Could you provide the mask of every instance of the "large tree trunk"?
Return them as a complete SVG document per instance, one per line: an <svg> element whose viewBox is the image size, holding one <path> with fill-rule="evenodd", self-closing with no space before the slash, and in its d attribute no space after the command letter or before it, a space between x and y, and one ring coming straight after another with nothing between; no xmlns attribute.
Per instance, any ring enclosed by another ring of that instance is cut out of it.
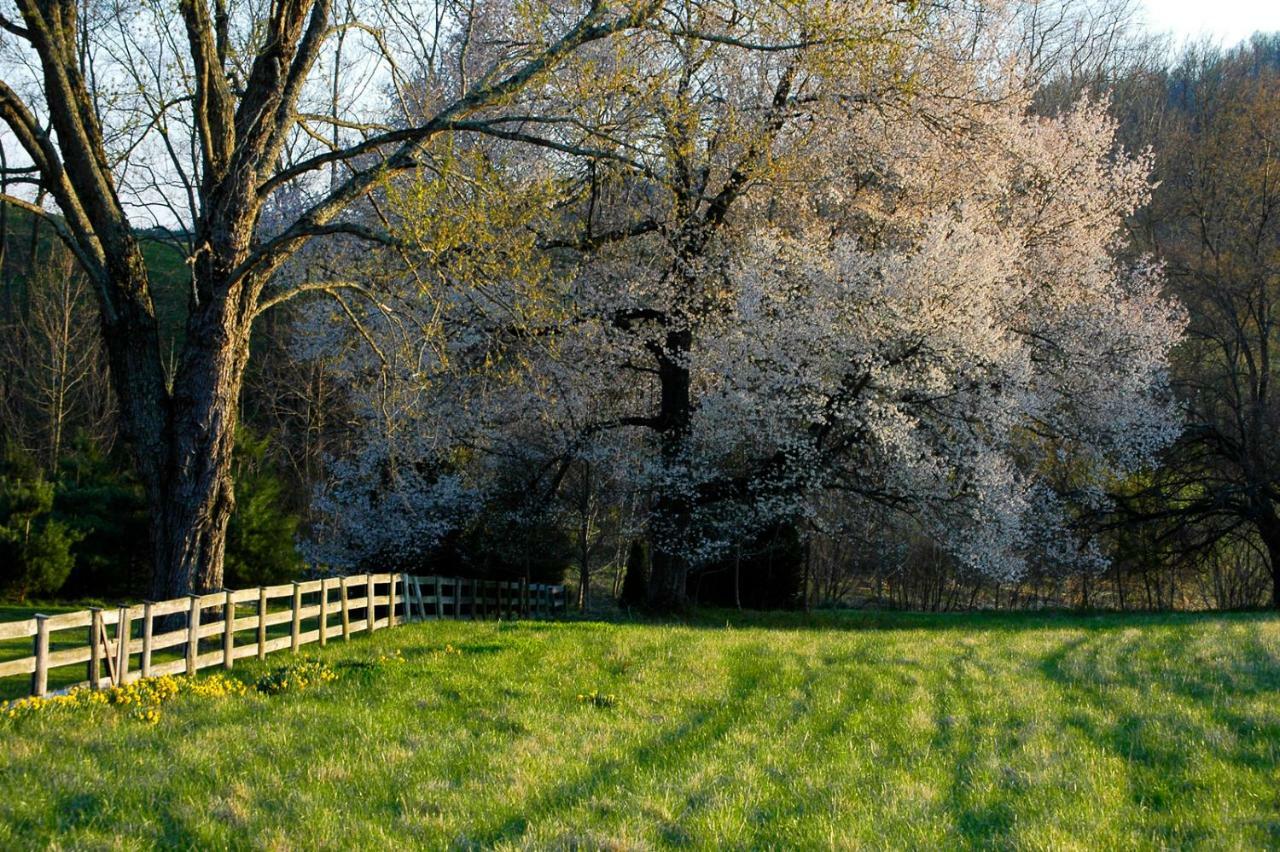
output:
<svg viewBox="0 0 1280 852"><path fill-rule="evenodd" d="M156 567L154 589L156 596L174 597L189 593L213 591L222 587L226 529L235 504L231 471L237 416L237 404L247 355L248 345L225 339L207 342L203 339L195 346L188 345L184 366L174 384L170 421L167 430L166 463L150 489L153 509L152 532Z"/></svg>
<svg viewBox="0 0 1280 852"><path fill-rule="evenodd" d="M680 490L669 488L656 497L650 522L652 564L648 595L650 608L663 611L679 610L687 606L688 561L681 548L691 531L691 509L687 495ZM658 419L663 463L670 470L680 464L685 455L691 416L691 391L688 364L693 335L688 328L668 332L662 354L658 357L661 395Z"/></svg>
<svg viewBox="0 0 1280 852"><path fill-rule="evenodd" d="M152 560L152 594L160 600L222 587L225 534L234 503L230 472L240 390L249 353L248 340L251 314L247 307L246 282L228 288L222 283L228 263L196 264L197 285L187 323L181 362L170 383L163 370L157 327L147 284L147 274L139 251L134 262L112 272L123 289L139 297L118 303L112 317L104 310L104 325L113 385L120 399L122 431L131 448L148 499Z"/></svg>
<svg viewBox="0 0 1280 852"><path fill-rule="evenodd" d="M592 471L589 464L584 464L579 472L581 477L579 499L578 550L579 572L578 609L580 613L585 613L589 605L590 593L590 560L591 556L592 496Z"/></svg>
<svg viewBox="0 0 1280 852"><path fill-rule="evenodd" d="M195 259L193 292L182 359L171 387L165 433L165 462L153 487L153 500L164 500L153 520L157 592L170 597L222 588L226 530L235 504L231 470L240 394L250 350L249 341L258 280L234 272L249 254L257 207L242 200L249 195L243 186L229 193L227 205L217 205L197 233L197 244L208 248Z"/></svg>

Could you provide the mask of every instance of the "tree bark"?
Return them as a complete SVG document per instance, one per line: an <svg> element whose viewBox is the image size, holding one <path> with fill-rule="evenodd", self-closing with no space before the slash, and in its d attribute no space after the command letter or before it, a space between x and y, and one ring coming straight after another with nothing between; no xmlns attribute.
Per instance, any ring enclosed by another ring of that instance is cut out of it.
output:
<svg viewBox="0 0 1280 852"><path fill-rule="evenodd" d="M152 591L158 599L218 589L222 586L225 531L235 502L230 473L240 388L247 360L249 319L233 307L239 288L210 283L196 287L212 297L191 309L181 361L170 383L163 372L154 317L149 297L118 317L105 334L113 386L121 402L120 422L148 498L153 562ZM146 270L138 265L117 280L122 288L146 294Z"/></svg>
<svg viewBox="0 0 1280 852"><path fill-rule="evenodd" d="M173 598L192 591L205 593L222 587L226 529L235 504L231 472L239 391L247 356L247 347L224 341L203 341L187 350L184 366L174 384L171 420L167 428L166 464L150 489L155 513L155 563L168 569L156 571L155 594Z"/></svg>
<svg viewBox="0 0 1280 852"><path fill-rule="evenodd" d="M692 511L688 498L680 490L668 487L656 498L650 522L652 564L648 595L650 608L665 611L675 611L687 607L688 563L680 548L690 533ZM662 460L668 470L674 470L685 456L691 418L691 386L688 365L692 339L691 329L670 330L665 337L665 344L657 355L660 389L660 405L658 417Z"/></svg>

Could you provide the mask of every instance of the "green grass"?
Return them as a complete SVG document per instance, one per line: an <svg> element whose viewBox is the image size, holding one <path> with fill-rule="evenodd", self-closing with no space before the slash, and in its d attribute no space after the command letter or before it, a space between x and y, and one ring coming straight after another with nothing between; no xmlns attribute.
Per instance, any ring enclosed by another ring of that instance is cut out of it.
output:
<svg viewBox="0 0 1280 852"><path fill-rule="evenodd" d="M585 623L427 623L310 650L341 674L338 682L300 693L173 702L153 727L108 707L0 723L0 847L182 847L745 848L1256 848L1280 845L1280 619L1269 615L1179 616L741 616L712 613L687 626ZM264 667L240 664L235 673L251 679ZM268 658L265 669L288 661L288 653ZM379 660L399 649L405 662Z"/></svg>

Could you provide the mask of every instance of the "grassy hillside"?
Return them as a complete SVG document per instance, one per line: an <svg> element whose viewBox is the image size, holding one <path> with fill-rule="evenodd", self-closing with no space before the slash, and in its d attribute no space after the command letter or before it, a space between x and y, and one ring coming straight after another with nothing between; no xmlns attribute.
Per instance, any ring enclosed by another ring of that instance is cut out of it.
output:
<svg viewBox="0 0 1280 852"><path fill-rule="evenodd" d="M690 626L577 623L438 623L407 626L314 652L339 675L335 682L296 693L177 699L151 725L113 707L46 712L0 725L0 848L163 845L295 848L399 845L521 848L783 847L1252 848L1280 845L1280 619L1268 615L1106 617L984 616L709 616ZM246 665L234 674L250 681L263 670Z"/></svg>

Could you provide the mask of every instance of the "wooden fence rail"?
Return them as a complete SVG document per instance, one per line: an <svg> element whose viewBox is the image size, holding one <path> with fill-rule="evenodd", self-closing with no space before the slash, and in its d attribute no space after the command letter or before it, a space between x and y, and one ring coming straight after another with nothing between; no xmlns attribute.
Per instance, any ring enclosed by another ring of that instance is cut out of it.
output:
<svg viewBox="0 0 1280 852"><path fill-rule="evenodd" d="M296 653L301 645L373 631L411 621L447 618L542 618L565 611L566 601L563 585L402 574L366 574L191 596L186 598L108 609L97 608L54 615L38 614L24 621L0 622L0 640L32 639L33 656L0 662L0 678L31 674L30 695L48 695L50 669L86 665L86 680L66 687L105 688L142 678L180 673L189 674L216 665L230 670L238 659L264 656L286 648ZM86 630L84 641L51 651L51 633ZM160 662L154 661L155 652L181 648L181 657ZM157 633L177 621L182 627Z"/></svg>

